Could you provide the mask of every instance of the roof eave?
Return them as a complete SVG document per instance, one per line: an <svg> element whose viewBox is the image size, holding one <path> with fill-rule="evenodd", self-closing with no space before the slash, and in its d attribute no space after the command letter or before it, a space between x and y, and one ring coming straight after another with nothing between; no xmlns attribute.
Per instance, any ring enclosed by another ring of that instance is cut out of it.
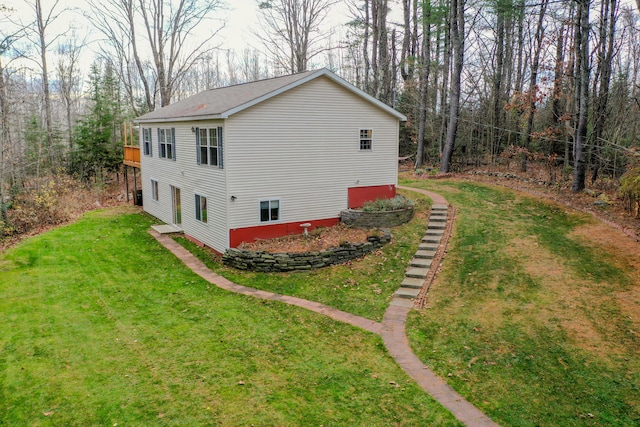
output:
<svg viewBox="0 0 640 427"><path fill-rule="evenodd" d="M133 122L140 124L145 123L168 122L173 122L196 121L208 120L223 119L228 117L228 115L224 117L224 113L218 114L209 115L191 116L185 116L166 118L161 118L163 117L145 119L141 118L134 119Z"/></svg>

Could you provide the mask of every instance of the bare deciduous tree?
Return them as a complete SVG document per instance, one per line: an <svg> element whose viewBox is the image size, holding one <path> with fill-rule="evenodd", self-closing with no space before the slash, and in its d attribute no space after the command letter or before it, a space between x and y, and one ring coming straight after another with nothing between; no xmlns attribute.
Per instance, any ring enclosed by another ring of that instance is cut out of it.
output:
<svg viewBox="0 0 640 427"><path fill-rule="evenodd" d="M450 164L456 139L459 117L459 113L461 90L461 79L464 60L465 18L465 0L451 0L451 47L453 62L453 67L451 75L451 83L449 103L449 115L446 136L440 166L440 171L446 173L450 171Z"/></svg>
<svg viewBox="0 0 640 427"><path fill-rule="evenodd" d="M589 33L590 27L589 16L590 0L576 0L578 7L576 23L576 47L577 91L577 110L578 116L574 142L574 165L573 180L571 188L572 193L582 191L585 187L586 166L585 162L584 147L587 139L589 96L589 80L590 76L589 55Z"/></svg>
<svg viewBox="0 0 640 427"><path fill-rule="evenodd" d="M60 17L67 9L63 8L59 9L60 0L55 0L47 10L43 8L41 0L33 0L28 4L33 10L35 19L35 23L23 27L30 30L25 32L26 36L36 48L39 56L37 62L40 68L41 73L44 109L44 117L46 136L46 146L43 153L42 147L39 145L38 159L43 159L41 154L46 154L52 166L56 162L55 155L53 135L54 134L53 125L48 63L47 55L51 46L62 34L59 33L49 38L48 30ZM39 161L36 171L40 170Z"/></svg>
<svg viewBox="0 0 640 427"><path fill-rule="evenodd" d="M321 31L321 27L327 16L330 7L335 4L337 0L266 0L259 3L261 20L264 33L257 35L263 42L266 49L270 54L278 67L290 73L306 71L310 60L328 48L321 43L329 38L329 33Z"/></svg>
<svg viewBox="0 0 640 427"><path fill-rule="evenodd" d="M57 53L58 58L56 67L57 81L57 87L66 111L65 112L67 122L68 146L71 151L73 148L73 140L72 136L73 130L73 111L74 105L78 99L82 84L80 70L80 54L85 42L78 43L76 35L58 46Z"/></svg>
<svg viewBox="0 0 640 427"><path fill-rule="evenodd" d="M135 112L141 112L135 103L139 86L143 87L144 109L150 111L155 109L156 103L162 108L170 103L175 90L192 65L206 57L216 48L209 43L217 34L221 27L217 26L212 30L204 30L204 25L211 17L212 12L219 8L220 0L181 0L172 2L165 0L111 0L104 2L89 0L94 12L91 18L95 26L103 33L110 48L104 55L110 57L109 52L113 52L118 62L119 76L131 100ZM151 58L144 57L146 51L150 52Z"/></svg>

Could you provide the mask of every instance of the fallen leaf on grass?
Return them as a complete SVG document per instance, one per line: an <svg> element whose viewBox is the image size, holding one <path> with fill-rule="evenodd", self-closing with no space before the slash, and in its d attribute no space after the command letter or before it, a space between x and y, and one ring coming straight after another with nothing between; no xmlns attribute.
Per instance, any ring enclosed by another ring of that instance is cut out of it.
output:
<svg viewBox="0 0 640 427"><path fill-rule="evenodd" d="M479 358L478 356L474 356L474 357L470 359L468 363L468 367L471 368L471 367Z"/></svg>
<svg viewBox="0 0 640 427"><path fill-rule="evenodd" d="M54 411L47 411L42 414L45 416L50 416L54 414Z"/></svg>

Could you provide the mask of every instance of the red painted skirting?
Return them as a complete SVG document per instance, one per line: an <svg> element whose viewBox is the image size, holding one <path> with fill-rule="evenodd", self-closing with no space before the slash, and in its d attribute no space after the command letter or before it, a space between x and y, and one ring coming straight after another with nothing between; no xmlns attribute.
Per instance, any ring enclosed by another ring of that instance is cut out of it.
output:
<svg viewBox="0 0 640 427"><path fill-rule="evenodd" d="M335 225L339 222L339 218L324 219L285 223L272 224L234 229L229 229L229 243L230 247L235 248L243 242L249 243L259 239L266 239L295 234L301 234L305 230L299 225L307 222L312 225L307 229L310 231L318 227L327 227Z"/></svg>
<svg viewBox="0 0 640 427"><path fill-rule="evenodd" d="M396 197L396 187L393 183L388 185L360 187L354 187L348 188L348 208L354 209L362 207L366 202L378 199L386 199Z"/></svg>

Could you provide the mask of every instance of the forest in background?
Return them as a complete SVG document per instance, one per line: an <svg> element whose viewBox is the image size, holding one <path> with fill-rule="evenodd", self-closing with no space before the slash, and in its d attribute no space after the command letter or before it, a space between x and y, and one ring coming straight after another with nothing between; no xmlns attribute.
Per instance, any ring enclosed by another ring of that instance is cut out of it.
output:
<svg viewBox="0 0 640 427"><path fill-rule="evenodd" d="M505 168L524 173L533 166L547 171L546 183L552 185L566 178L573 193L603 182L614 188L631 215L638 216L640 197L640 5L624 0L266 0L254 2L261 24L255 31L262 48L247 48L239 52L221 46L218 40L222 23L216 19L225 4L216 0L87 0L84 9L68 8L63 1L21 0L33 11L29 19L17 15L9 2L0 0L0 237L26 232L39 224L65 221L65 194L104 190L104 184L121 173L125 125L140 115L206 89L325 67L409 117L400 134L400 156L411 162L417 173L462 171L471 168ZM83 34L66 23L79 16L88 23L92 33ZM338 23L331 11L347 3L349 13ZM93 64L86 64L87 52L91 52ZM88 35L98 39L89 48Z"/></svg>

